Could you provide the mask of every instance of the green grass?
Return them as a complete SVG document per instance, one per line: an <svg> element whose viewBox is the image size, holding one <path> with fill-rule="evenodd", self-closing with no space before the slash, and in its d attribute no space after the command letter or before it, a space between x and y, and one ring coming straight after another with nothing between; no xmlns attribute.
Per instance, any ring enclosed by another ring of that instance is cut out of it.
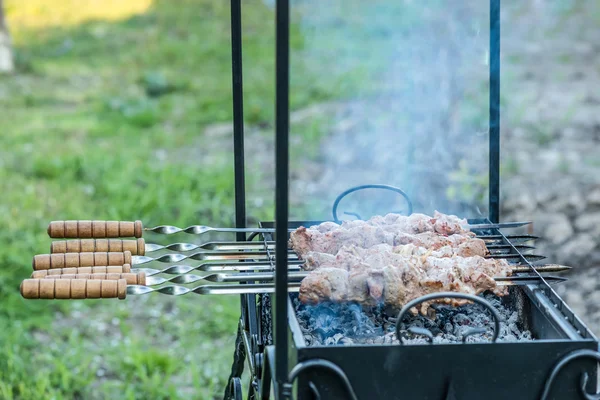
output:
<svg viewBox="0 0 600 400"><path fill-rule="evenodd" d="M47 223L54 219L142 219L147 225L204 223L210 225L231 225L233 220L232 156L226 149L204 152L203 129L209 124L232 120L228 2L209 0L158 0L138 14L128 14L125 5L121 15L102 17L103 2L62 1L49 7L43 0L9 1L5 1L16 52L18 71L13 75L0 77L0 226L0 391L1 399L133 399L220 398L233 352L239 304L237 297L201 297L190 295L176 300L157 295L119 301L53 302L24 301L17 293L20 280L29 276L32 254L48 252ZM244 3L245 111L248 124L273 127L274 39L273 10L256 0ZM337 84L320 87L311 70L302 64L295 67L291 104L293 109L336 96ZM314 150L319 137L318 122L306 129L306 142ZM293 54L304 46L296 26L292 27ZM272 210L264 208L251 210L255 218L269 216ZM140 2L132 2L134 10Z"/></svg>
<svg viewBox="0 0 600 400"><path fill-rule="evenodd" d="M130 0L82 1L4 0L16 51L17 73L0 78L0 328L0 399L136 399L221 398L232 357L239 308L238 297L161 296L151 295L120 301L55 302L25 301L18 294L19 282L31 273L31 255L48 252L47 223L55 219L142 219L147 225L172 224L233 225L233 158L227 146L231 136L208 137L203 133L208 125L232 121L231 100L229 2L217 0ZM406 41L405 33L421 23L432 23L446 15L431 13L415 1L412 5L380 1L338 0L333 6L326 2L298 2L291 31L292 80L291 105L294 110L315 103L357 96L361 99L410 89L411 82L390 82L385 75L395 48ZM262 130L255 140L272 140L274 113L274 14L261 0L243 1L245 118L249 128ZM302 156L318 157L320 139L335 121L331 115L321 114L292 126L292 162L302 167ZM452 175L449 197L466 196L465 202L480 198L487 176L474 176L468 164L462 163ZM464 116L470 126L485 126L487 88L474 88L464 106ZM272 217L272 196L266 194L261 205L250 204L251 221ZM248 187L260 188L260 181L271 176L273 171L249 170ZM533 137L541 146L549 143L547 132L536 132ZM308 25L302 16L305 6L316 12ZM301 200L307 209L317 210L316 199ZM255 154L247 154L253 165L262 165ZM519 168L513 161L505 168L516 174ZM180 235L169 240L182 241L191 239ZM435 0L430 8L447 3Z"/></svg>

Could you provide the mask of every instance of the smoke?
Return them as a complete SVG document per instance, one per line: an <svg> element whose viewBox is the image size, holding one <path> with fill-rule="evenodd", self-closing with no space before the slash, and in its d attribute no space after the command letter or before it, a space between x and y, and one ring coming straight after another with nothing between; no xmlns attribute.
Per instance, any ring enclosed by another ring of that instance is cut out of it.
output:
<svg viewBox="0 0 600 400"><path fill-rule="evenodd" d="M385 1L335 0L300 0L293 2L294 20L300 25L304 50L292 54L292 79L307 79L293 72L301 70L320 78L310 84L343 99L327 110L321 122L327 133L321 148L317 178L291 185L296 197L319 199L311 208L310 218L328 217L333 199L345 189L359 184L380 183L393 185L405 190L414 201L414 211L431 213L435 209L471 217L487 213L488 70L489 16L488 2L478 0L444 1L389 0ZM340 205L341 209L359 213L362 217L403 208L402 201L393 195L366 193ZM303 151L301 142L293 151Z"/></svg>

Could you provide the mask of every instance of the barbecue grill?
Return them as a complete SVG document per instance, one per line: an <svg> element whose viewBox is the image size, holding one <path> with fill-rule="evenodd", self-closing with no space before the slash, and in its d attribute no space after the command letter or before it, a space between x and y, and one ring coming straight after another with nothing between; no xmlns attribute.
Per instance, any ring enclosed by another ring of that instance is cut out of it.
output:
<svg viewBox="0 0 600 400"><path fill-rule="evenodd" d="M241 374L247 361L251 381L247 391L249 399L287 399L295 392L297 399L503 399L586 399L599 398L596 389L597 362L600 358L597 339L534 268L531 262L518 246L519 236L506 234L500 229L478 230L478 236L508 247L510 255L518 258L521 265L530 267L540 278L536 283L511 288L505 304L519 310L519 324L531 331L536 340L528 342L501 342L413 345L399 343L391 345L330 346L326 345L308 346L296 314L293 295L288 294L288 278L287 229L311 225L321 221L288 221L289 50L289 0L276 0L276 222L261 222L260 228L275 228L275 234L267 233L261 235L266 251L275 255L268 260L275 273L275 294L246 294L241 296L241 313L230 382L225 394L226 399L242 399ZM500 0L490 0L490 34L489 171L489 218L468 220L470 224L499 223L500 210ZM239 0L232 0L232 36L236 228L246 228L242 86L241 8ZM334 204L333 218L337 219L337 207L342 196L362 188L353 188L339 196ZM254 239L238 232L237 241ZM274 251L267 247L273 238L276 245Z"/></svg>
<svg viewBox="0 0 600 400"><path fill-rule="evenodd" d="M34 279L24 281L20 291L26 298L56 298L117 297L154 292L170 295L240 293L241 309L232 368L224 398L241 400L245 391L248 399L482 399L597 399L597 363L600 359L597 339L549 285L562 279L540 273L562 270L561 266L533 266L544 257L525 252L534 248L524 243L536 237L530 235L508 234L504 231L527 223L499 223L500 53L500 0L490 0L489 216L467 220L471 230L485 242L491 258L504 258L515 264L511 278L498 283L510 285L509 294L501 299L445 292L426 295L410 301L392 318L382 308L360 312L348 305L323 305L325 312L352 314L352 328L361 329L373 319L393 327L393 331L365 342L357 342L322 325L313 337L304 316L315 311L299 303L295 293L304 274L298 269L301 262L288 248L289 232L301 226L315 225L325 221L288 221L289 142L289 0L276 0L276 221L262 221L257 228L246 226L243 113L241 0L231 0L235 194L236 228L218 228L196 225L185 228L158 226L144 230L166 235L182 232L198 235L211 231L233 231L237 234L235 242L148 244L141 238L143 230L141 222L90 221L62 221L50 223L48 234L55 238L91 238L75 241L53 242L50 255L39 255L34 258ZM436 307L437 320L453 325L459 319L468 324L458 340L449 340L429 322L424 322L409 311L422 302L452 297L473 302L461 308L468 314L461 314L450 306ZM332 220L339 222L338 206L346 196L364 189L387 190L399 194L406 203L405 214L412 214L411 198L399 188L376 184L351 188L340 194L333 204ZM201 280L222 283L189 288L182 286ZM144 268L150 261L172 264L160 269ZM201 260L199 266L173 265L185 260ZM511 339L505 328L509 326L524 336ZM242 374L248 365L249 385L243 389ZM188 254L170 253L153 256L156 251L192 252ZM471 327L473 321L481 322L490 328ZM109 239L131 236L139 239L127 241ZM209 272L204 276L195 275L194 271ZM332 323L325 314L325 326ZM130 273L132 264L138 273Z"/></svg>

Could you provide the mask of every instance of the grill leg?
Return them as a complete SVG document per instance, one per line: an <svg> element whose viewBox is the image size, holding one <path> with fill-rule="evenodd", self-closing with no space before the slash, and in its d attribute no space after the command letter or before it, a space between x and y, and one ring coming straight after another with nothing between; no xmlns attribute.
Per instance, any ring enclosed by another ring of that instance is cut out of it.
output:
<svg viewBox="0 0 600 400"><path fill-rule="evenodd" d="M235 380L241 384L240 376L242 375L247 354L242 335L241 326L242 325L238 324L238 332L236 338L235 347L231 372L228 380L228 384L225 390L224 400L237 400L236 393L234 390L237 384L233 384ZM239 399L242 400L241 387L240 385L239 394Z"/></svg>
<svg viewBox="0 0 600 400"><path fill-rule="evenodd" d="M237 377L233 377L235 378L232 378L228 386L229 387L231 392L231 396L230 399L233 400L243 400L242 389L241 379Z"/></svg>

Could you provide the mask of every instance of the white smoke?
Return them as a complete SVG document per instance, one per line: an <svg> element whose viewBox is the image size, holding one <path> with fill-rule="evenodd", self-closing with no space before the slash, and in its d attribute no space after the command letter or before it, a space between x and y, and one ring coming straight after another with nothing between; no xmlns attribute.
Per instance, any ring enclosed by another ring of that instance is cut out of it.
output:
<svg viewBox="0 0 600 400"><path fill-rule="evenodd" d="M479 0L443 1L432 0L424 1L399 0L373 1L347 0L304 0L293 2L294 20L300 23L304 42L302 53L292 53L292 79L305 79L295 73L294 65L304 64L302 69L320 76L318 85L341 95L344 100L327 118L325 124L329 132L322 149L321 168L318 181L295 188L297 196L322 200L312 211L318 210L320 217L328 217L330 204L338 193L352 186L370 183L382 183L397 186L408 192L415 204L415 211L430 212L436 209L472 217L487 213L488 74L489 18L488 2ZM374 199L383 200L379 206L397 208L386 196L357 199L349 208L360 208ZM364 213L382 212L386 210L370 210L362 207Z"/></svg>

